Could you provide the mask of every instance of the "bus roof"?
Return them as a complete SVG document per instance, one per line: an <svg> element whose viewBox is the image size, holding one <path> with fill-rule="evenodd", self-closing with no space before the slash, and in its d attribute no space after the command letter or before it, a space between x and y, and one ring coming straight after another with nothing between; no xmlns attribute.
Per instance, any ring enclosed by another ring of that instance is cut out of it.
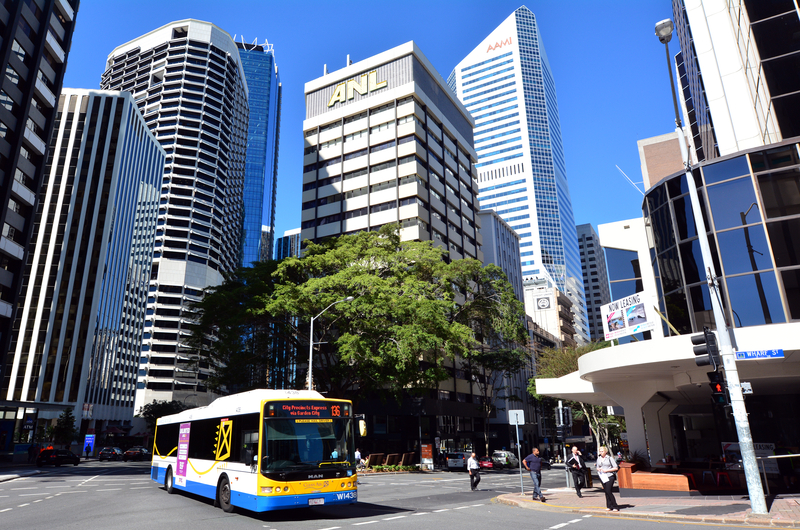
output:
<svg viewBox="0 0 800 530"><path fill-rule="evenodd" d="M283 390L258 389L217 398L207 406L194 408L175 414L158 418L157 425L167 424L209 418L258 412L262 401L271 400L294 399L327 399L317 391L301 390Z"/></svg>

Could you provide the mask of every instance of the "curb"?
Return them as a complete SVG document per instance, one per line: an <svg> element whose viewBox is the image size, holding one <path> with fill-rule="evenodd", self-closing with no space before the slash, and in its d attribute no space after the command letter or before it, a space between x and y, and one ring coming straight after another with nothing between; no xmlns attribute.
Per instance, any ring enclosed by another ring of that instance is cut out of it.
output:
<svg viewBox="0 0 800 530"><path fill-rule="evenodd" d="M521 499L508 498L504 496L499 496L494 499L499 503L522 508L536 510L546 508L564 511L564 512L636 519L663 520L679 521L689 523L704 523L761 526L771 526L781 528L800 528L800 520L775 519L767 515L751 515L743 517L728 517L716 515L687 515L663 513L621 512L609 513L604 509L582 508L555 505L544 503L538 503Z"/></svg>
<svg viewBox="0 0 800 530"><path fill-rule="evenodd" d="M32 471L27 471L19 473L11 474L0 474L0 483L9 481L24 477L32 476L38 474L43 473L43 471L37 470L30 470Z"/></svg>

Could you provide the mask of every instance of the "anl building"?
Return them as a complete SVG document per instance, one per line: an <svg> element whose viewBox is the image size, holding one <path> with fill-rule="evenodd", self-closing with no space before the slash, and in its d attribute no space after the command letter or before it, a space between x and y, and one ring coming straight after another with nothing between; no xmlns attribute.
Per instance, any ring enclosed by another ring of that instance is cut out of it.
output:
<svg viewBox="0 0 800 530"><path fill-rule="evenodd" d="M93 427L99 434L110 422L129 423L133 416L134 397L145 316L161 180L165 155L128 93L65 89L60 97L32 239L29 244L30 260L23 278L23 303L15 324L0 394L14 406L25 407L37 429L45 426L34 420L55 419L64 408L73 407L76 418L82 419L82 433ZM17 417L15 431L23 432L19 442L29 442L21 428L23 417Z"/></svg>

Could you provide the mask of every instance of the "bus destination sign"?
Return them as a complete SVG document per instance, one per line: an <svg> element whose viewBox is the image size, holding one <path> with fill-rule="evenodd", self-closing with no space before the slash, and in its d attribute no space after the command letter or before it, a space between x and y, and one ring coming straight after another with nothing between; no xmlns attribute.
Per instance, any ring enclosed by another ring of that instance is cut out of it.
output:
<svg viewBox="0 0 800 530"><path fill-rule="evenodd" d="M273 417L298 418L331 418L344 417L349 415L349 407L344 403L335 403L320 401L289 401L285 402L274 402L267 405L269 411L267 415Z"/></svg>

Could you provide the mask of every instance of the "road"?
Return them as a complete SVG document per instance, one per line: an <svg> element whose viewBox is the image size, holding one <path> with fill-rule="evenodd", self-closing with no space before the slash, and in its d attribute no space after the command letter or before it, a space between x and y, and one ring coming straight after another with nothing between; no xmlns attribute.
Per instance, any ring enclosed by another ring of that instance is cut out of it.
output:
<svg viewBox="0 0 800 530"><path fill-rule="evenodd" d="M46 468L42 474L0 483L0 519L3 528L32 530L41 529L90 529L139 530L163 526L178 526L195 530L213 529L342 530L368 526L370 530L418 530L423 527L444 530L503 527L532 529L597 530L631 530L663 528L667 523L583 515L554 510L529 510L491 502L498 494L519 491L519 475L512 471L483 472L479 491L470 492L467 473L459 472L418 475L367 475L360 480L358 505L348 507L323 507L258 514L243 512L228 514L213 506L211 501L185 494L169 495L149 478L149 462L87 462L76 467ZM563 470L544 471L544 488L564 487ZM530 477L524 476L526 492L531 488ZM685 528L706 528L711 525L681 525Z"/></svg>

